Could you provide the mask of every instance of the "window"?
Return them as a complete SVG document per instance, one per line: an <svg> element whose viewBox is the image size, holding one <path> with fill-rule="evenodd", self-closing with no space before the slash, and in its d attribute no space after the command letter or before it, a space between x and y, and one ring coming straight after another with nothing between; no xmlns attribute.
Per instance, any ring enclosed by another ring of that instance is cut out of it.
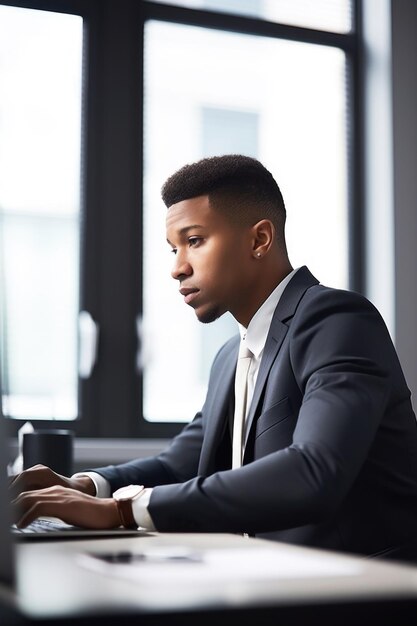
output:
<svg viewBox="0 0 417 626"><path fill-rule="evenodd" d="M150 20L145 24L144 197L144 336L148 338L148 349L144 372L144 417L155 421L188 419L203 401L208 377L207 363L212 361L218 349L238 329L232 320L225 318L207 326L198 322L193 311L183 305L169 271L169 257L164 239L157 234L164 232L165 212L161 207L159 192L164 179L182 164L216 154L239 152L258 158L275 174L288 208L287 237L290 257L295 267L306 263L323 282L340 287L348 287L347 212L346 60L344 51L309 43L295 42ZM186 381L187 393L178 393Z"/></svg>
<svg viewBox="0 0 417 626"><path fill-rule="evenodd" d="M237 329L234 319L227 315L211 325L199 325L192 310L184 306L170 273L171 256L165 241L165 211L159 193L165 178L183 164L212 154L239 152L260 158L276 177L288 206L287 237L292 265L307 264L322 281L334 286L360 288L361 242L350 236L360 208L357 169L350 167L358 150L355 104L358 95L357 40L350 0L318 0L312 13L306 0L276 1L181 0L169 2L103 3L98 0L23 0L14 8L0 0L0 12L31 32L20 41L2 18L0 26L8 32L0 38L0 81L12 81L6 98L0 98L0 254L2 365L5 384L4 409L18 428L25 419L37 420L42 428L54 420L70 420L78 436L116 437L171 436L201 408L211 362L218 348ZM177 391L186 380L187 397ZM98 328L98 350L93 344Z"/></svg>
<svg viewBox="0 0 417 626"><path fill-rule="evenodd" d="M70 420L77 418L77 333L79 258L81 103L82 19L78 16L20 8L0 6L0 255L1 329L2 363L5 413L15 418Z"/></svg>

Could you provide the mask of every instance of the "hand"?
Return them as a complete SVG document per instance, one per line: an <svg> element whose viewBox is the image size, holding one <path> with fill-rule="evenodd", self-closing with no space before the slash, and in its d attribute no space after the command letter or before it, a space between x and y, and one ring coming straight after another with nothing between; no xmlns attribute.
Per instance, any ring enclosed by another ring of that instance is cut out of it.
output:
<svg viewBox="0 0 417 626"><path fill-rule="evenodd" d="M18 527L24 527L39 517L50 516L56 517L69 524L86 528L101 529L108 529L118 527L121 523L116 502L113 498L101 499L64 486L55 485L47 488L31 491L21 492L12 503L12 517Z"/></svg>
<svg viewBox="0 0 417 626"><path fill-rule="evenodd" d="M93 481L88 477L82 477L74 478L66 477L55 472L47 466L38 464L12 477L9 483L9 488L14 498L23 492L42 489L56 485L69 488L94 496L96 492Z"/></svg>

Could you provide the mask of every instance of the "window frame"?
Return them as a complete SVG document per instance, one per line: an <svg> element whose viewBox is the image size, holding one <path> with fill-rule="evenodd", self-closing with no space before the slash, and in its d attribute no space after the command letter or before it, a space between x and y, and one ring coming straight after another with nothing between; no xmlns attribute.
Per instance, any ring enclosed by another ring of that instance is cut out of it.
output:
<svg viewBox="0 0 417 626"><path fill-rule="evenodd" d="M142 375L135 367L139 342L136 332L136 321L142 310L142 260L140 252L142 245L143 99L143 70L144 24L149 19L245 34L337 47L346 53L347 64L348 124L348 222L349 288L359 291L364 290L364 230L362 117L361 34L361 0L352 0L353 31L344 34L286 25L252 17L136 0L0 0L1 5L75 14L84 19L81 185L80 282L80 310L87 310L99 324L99 358L89 379L79 380L79 416L73 421L33 420L34 427L42 429L57 426L72 429L78 437L111 438L170 438L184 426L183 422L164 423L148 422L142 416ZM25 420L10 419L11 434L15 434Z"/></svg>

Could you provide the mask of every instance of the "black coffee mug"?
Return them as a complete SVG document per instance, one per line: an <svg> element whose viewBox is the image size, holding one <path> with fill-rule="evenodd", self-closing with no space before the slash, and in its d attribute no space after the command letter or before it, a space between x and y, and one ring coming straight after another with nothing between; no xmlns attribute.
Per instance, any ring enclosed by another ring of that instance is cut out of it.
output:
<svg viewBox="0 0 417 626"><path fill-rule="evenodd" d="M70 476L73 472L73 448L74 434L72 430L58 429L48 429L46 430L38 430L28 433L24 433L23 438L22 450L23 456L23 468L26 469L40 463L49 467L56 472L65 476Z"/></svg>

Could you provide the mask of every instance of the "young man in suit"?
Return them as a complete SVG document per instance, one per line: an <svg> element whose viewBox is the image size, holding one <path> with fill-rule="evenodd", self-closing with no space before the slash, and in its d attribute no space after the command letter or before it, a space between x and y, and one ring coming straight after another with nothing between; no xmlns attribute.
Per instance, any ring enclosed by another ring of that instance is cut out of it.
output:
<svg viewBox="0 0 417 626"><path fill-rule="evenodd" d="M23 526L39 515L53 515L80 526L109 528L121 524L171 532L220 532L243 533L292 543L374 556L383 555L412 560L416 557L415 538L417 531L417 428L408 390L397 355L382 318L372 304L359 294L323 287L305 266L294 270L288 258L284 231L286 212L281 192L271 173L257 160L235 154L205 159L183 167L166 181L161 193L167 208L167 240L175 255L172 276L179 284L179 292L201 322L210 323L228 310L240 325L240 335L225 343L214 360L204 407L160 455L104 468L67 478L39 465L24 472L14 479L16 523ZM239 347L247 348L247 389L233 391ZM234 407L245 401L242 427L238 430Z"/></svg>

